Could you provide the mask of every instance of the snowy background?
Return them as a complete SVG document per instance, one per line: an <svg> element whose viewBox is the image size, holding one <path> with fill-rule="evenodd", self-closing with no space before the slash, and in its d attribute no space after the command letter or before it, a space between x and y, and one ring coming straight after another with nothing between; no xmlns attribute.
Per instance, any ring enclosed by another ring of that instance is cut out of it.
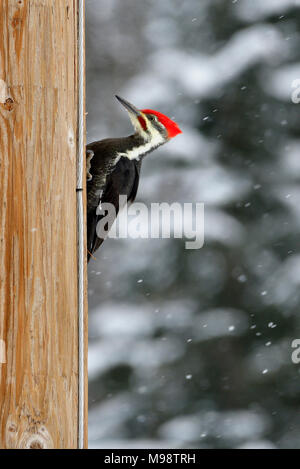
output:
<svg viewBox="0 0 300 469"><path fill-rule="evenodd" d="M185 251L184 240L107 240L89 268L90 337L89 342L90 410L89 419L90 447L300 448L300 367L291 363L291 340L300 337L300 133L299 116L300 106L291 102L292 82L300 77L300 0L87 0L87 66L88 142L111 136L128 135L131 131L129 119L113 95L118 93L139 107L158 109L176 120L185 133L145 159L137 201L147 202L205 202L205 247L197 251Z"/></svg>

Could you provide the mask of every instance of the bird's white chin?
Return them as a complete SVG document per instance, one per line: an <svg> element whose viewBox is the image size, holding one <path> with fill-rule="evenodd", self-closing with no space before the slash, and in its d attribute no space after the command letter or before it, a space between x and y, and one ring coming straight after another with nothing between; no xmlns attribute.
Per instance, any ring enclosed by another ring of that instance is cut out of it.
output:
<svg viewBox="0 0 300 469"><path fill-rule="evenodd" d="M146 141L149 141L150 136L149 136L148 132L147 132L142 128L140 123L137 117L129 113L130 119L132 123L134 129L137 134Z"/></svg>

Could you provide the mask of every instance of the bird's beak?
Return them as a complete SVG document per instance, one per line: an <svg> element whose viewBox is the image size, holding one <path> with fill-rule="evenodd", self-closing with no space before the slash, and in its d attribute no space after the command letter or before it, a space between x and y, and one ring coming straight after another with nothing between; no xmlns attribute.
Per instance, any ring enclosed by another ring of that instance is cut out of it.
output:
<svg viewBox="0 0 300 469"><path fill-rule="evenodd" d="M141 112L133 105L124 99L117 95L115 96L118 100L125 108L130 114L132 114L137 117L141 116Z"/></svg>

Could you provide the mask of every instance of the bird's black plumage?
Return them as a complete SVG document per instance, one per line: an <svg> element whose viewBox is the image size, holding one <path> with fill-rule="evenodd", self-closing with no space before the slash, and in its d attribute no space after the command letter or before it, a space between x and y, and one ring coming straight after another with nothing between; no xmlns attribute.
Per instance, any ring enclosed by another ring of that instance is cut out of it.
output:
<svg viewBox="0 0 300 469"><path fill-rule="evenodd" d="M127 197L128 202L133 202L137 194L141 164L141 160L131 160L125 157L118 157L118 154L140 146L143 142L141 138L137 135L133 135L129 137L116 139L107 139L91 143L87 147L87 156L90 166L88 169L91 179L87 181L87 239L88 259L101 245L104 239L97 236L97 224L103 218L104 214L98 214L97 207L101 204L108 203L113 204L117 215L119 211L119 196L123 195Z"/></svg>

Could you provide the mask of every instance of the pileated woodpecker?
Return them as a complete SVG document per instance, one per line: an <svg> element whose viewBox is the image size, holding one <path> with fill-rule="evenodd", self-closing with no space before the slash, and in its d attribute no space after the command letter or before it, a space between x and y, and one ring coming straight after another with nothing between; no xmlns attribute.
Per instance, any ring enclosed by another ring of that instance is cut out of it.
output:
<svg viewBox="0 0 300 469"><path fill-rule="evenodd" d="M97 236L97 224L104 216L97 208L103 203L109 203L114 204L116 215L119 211L119 196L126 196L128 202L134 202L138 188L142 159L145 155L167 142L181 132L177 124L162 113L150 109L139 110L123 98L115 96L128 112L135 131L133 135L121 138L111 138L91 143L86 147L87 167L87 238L88 260L103 242L103 238Z"/></svg>

